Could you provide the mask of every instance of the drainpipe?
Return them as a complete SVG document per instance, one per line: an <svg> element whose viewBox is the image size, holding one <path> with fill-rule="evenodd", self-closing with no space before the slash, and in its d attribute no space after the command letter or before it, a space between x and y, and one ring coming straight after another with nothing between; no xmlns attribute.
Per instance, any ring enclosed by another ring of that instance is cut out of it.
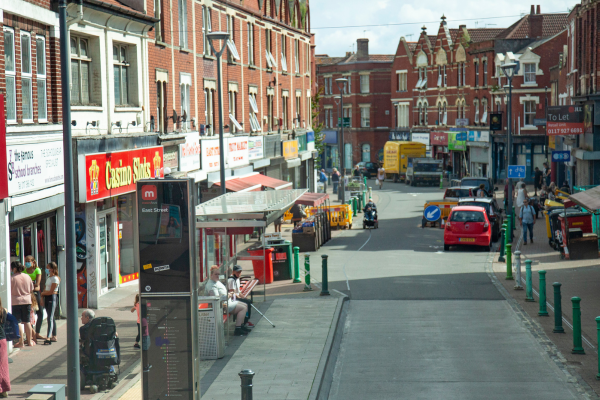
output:
<svg viewBox="0 0 600 400"><path fill-rule="evenodd" d="M110 72L112 70L111 66L112 56L112 45L109 45L108 29L109 23L113 17L112 15L105 21L104 31L105 37L106 77L106 84L107 116L107 134L112 134L112 113L114 108L111 104L111 88L115 85L111 85Z"/></svg>
<svg viewBox="0 0 600 400"><path fill-rule="evenodd" d="M69 27L74 24L77 23L81 22L83 19L83 7L82 2L81 0L77 2L78 6L77 17L67 23L67 27Z"/></svg>

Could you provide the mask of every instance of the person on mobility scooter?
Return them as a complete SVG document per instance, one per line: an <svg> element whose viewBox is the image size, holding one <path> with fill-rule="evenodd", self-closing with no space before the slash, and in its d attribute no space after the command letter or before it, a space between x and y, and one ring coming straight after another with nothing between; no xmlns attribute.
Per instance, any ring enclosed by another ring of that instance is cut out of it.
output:
<svg viewBox="0 0 600 400"><path fill-rule="evenodd" d="M369 200L366 204L363 210L363 216L364 214L363 223L363 229L370 228L378 228L378 224L377 209L376 205L370 197Z"/></svg>

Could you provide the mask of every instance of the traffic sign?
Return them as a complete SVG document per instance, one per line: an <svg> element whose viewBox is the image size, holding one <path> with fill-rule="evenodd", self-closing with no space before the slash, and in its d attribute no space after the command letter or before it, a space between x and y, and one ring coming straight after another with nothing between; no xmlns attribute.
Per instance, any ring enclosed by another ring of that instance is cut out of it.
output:
<svg viewBox="0 0 600 400"><path fill-rule="evenodd" d="M350 117L344 117L343 120L343 126L346 127L350 127ZM338 117L338 122L337 126L340 127L341 127L341 118Z"/></svg>
<svg viewBox="0 0 600 400"><path fill-rule="evenodd" d="M424 217L427 221L434 222L440 219L441 215L441 211L439 207L435 205L432 205L427 207L424 211Z"/></svg>
<svg viewBox="0 0 600 400"><path fill-rule="evenodd" d="M555 162L570 162L571 160L571 156L570 151L552 151L552 161Z"/></svg>
<svg viewBox="0 0 600 400"><path fill-rule="evenodd" d="M510 165L508 168L508 178L514 179L518 179L525 178L526 176L526 167L522 165Z"/></svg>
<svg viewBox="0 0 600 400"><path fill-rule="evenodd" d="M467 132L460 132L456 134L456 140L459 141L466 141L467 139Z"/></svg>

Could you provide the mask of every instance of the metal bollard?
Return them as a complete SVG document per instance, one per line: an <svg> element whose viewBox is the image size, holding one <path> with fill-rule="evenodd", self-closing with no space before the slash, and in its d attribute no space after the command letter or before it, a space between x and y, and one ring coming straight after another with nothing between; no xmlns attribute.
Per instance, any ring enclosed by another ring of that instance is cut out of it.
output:
<svg viewBox="0 0 600 400"><path fill-rule="evenodd" d="M322 289L320 295L322 296L326 296L330 295L329 291L328 290L328 274L327 267L328 269L327 263L328 255L322 255Z"/></svg>
<svg viewBox="0 0 600 400"><path fill-rule="evenodd" d="M581 299L578 297L572 297L573 319L573 345L572 354L585 354L585 351L582 346L582 341L581 318L581 310L580 305Z"/></svg>
<svg viewBox="0 0 600 400"><path fill-rule="evenodd" d="M535 300L533 297L532 276L531 263L533 262L530 260L525 260L526 266L526 296L525 301L530 302L534 302Z"/></svg>
<svg viewBox="0 0 600 400"><path fill-rule="evenodd" d="M362 195L361 197L360 194L357 197L358 208L358 212L361 214L364 207L363 203L362 202Z"/></svg>
<svg viewBox="0 0 600 400"><path fill-rule="evenodd" d="M595 318L595 319L597 323L597 338L598 342L596 343L600 343L600 316L598 317ZM596 379L599 380L600 380L600 353L599 351L598 364L598 369L599 373L596 375Z"/></svg>
<svg viewBox="0 0 600 400"><path fill-rule="evenodd" d="M440 189L443 189L443 174L441 174L440 177Z"/></svg>
<svg viewBox="0 0 600 400"><path fill-rule="evenodd" d="M543 270L538 271L539 277L539 289L540 305L539 309L538 316L549 316L546 305L547 300L546 297L546 272L547 271Z"/></svg>
<svg viewBox="0 0 600 400"><path fill-rule="evenodd" d="M255 374L252 370L247 369L242 371L238 374L241 379L241 400L253 400L253 385L252 381Z"/></svg>
<svg viewBox="0 0 600 400"><path fill-rule="evenodd" d="M300 283L301 281L300 277L299 262L299 247L293 247L294 267L293 273L294 273L293 279L293 283Z"/></svg>
<svg viewBox="0 0 600 400"><path fill-rule="evenodd" d="M520 251L516 251L515 253L514 251L515 260L516 272L516 276L514 289L517 290L523 290L523 288L521 284L521 253Z"/></svg>
<svg viewBox="0 0 600 400"><path fill-rule="evenodd" d="M305 271L305 286L303 290L306 291L312 291L310 273L310 262L309 255L305 253L305 261L304 265Z"/></svg>
<svg viewBox="0 0 600 400"><path fill-rule="evenodd" d="M356 197L352 197L352 204L353 212L353 216L357 215L359 211L358 212L357 203L357 199Z"/></svg>
<svg viewBox="0 0 600 400"><path fill-rule="evenodd" d="M511 234L512 230L511 226L512 224L511 217L509 214L507 217L507 227L508 231L506 233L505 238L506 244L512 243Z"/></svg>
<svg viewBox="0 0 600 400"><path fill-rule="evenodd" d="M562 324L562 318L561 295L561 283L557 282L553 283L554 291L554 297L555 319L555 326L552 333L565 333Z"/></svg>
<svg viewBox="0 0 600 400"><path fill-rule="evenodd" d="M365 176L363 176L363 179L365 187L367 187L367 177Z"/></svg>
<svg viewBox="0 0 600 400"><path fill-rule="evenodd" d="M500 254L498 260L498 262L505 262L505 240L506 224L503 224L501 229L500 244Z"/></svg>
<svg viewBox="0 0 600 400"><path fill-rule="evenodd" d="M512 211L512 219L513 223L512 228L513 232L515 230L516 220L515 207L513 204Z"/></svg>
<svg viewBox="0 0 600 400"><path fill-rule="evenodd" d="M514 279L512 275L512 243L511 245L510 243L506 245L506 267L507 273L506 280L512 280Z"/></svg>

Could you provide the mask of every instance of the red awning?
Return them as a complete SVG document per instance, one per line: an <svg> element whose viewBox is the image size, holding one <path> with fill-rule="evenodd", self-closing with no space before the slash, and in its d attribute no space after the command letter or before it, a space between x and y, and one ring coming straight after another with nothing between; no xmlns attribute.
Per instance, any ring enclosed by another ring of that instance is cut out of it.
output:
<svg viewBox="0 0 600 400"><path fill-rule="evenodd" d="M298 199L295 203L298 204L310 206L315 207L319 206L329 199L329 195L324 193L313 193L307 192Z"/></svg>
<svg viewBox="0 0 600 400"><path fill-rule="evenodd" d="M262 185L252 183L245 180L247 178L237 178L225 181L226 189L233 192L240 192L259 191L262 189ZM213 184L220 187L220 182L217 182Z"/></svg>
<svg viewBox="0 0 600 400"><path fill-rule="evenodd" d="M249 183L261 185L267 188L276 190L287 189L292 189L293 183L291 182L284 181L270 177L260 174L256 174L243 178L239 178Z"/></svg>

